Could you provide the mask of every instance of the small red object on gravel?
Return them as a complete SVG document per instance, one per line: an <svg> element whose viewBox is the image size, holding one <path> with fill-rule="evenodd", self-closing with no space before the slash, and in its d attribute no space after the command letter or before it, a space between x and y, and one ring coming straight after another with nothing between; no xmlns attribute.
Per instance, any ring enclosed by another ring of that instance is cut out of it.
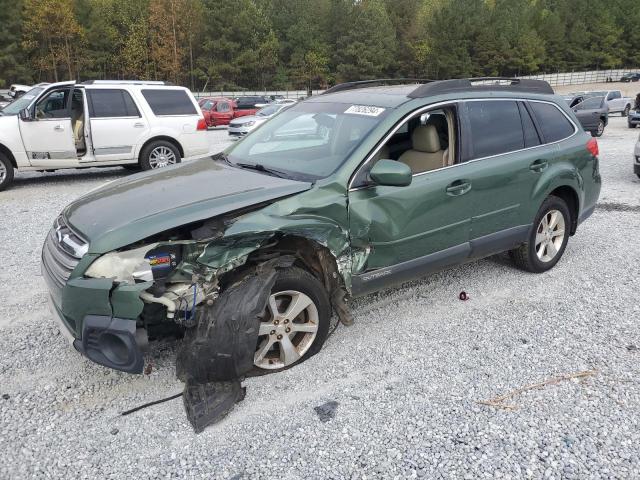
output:
<svg viewBox="0 0 640 480"><path fill-rule="evenodd" d="M459 299L462 301L465 301L469 299L469 297L465 291L461 291L459 295Z"/></svg>

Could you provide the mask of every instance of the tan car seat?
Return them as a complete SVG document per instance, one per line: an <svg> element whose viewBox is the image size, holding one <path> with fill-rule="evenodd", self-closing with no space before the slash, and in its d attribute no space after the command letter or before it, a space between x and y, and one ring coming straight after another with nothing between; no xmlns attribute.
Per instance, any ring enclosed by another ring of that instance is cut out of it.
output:
<svg viewBox="0 0 640 480"><path fill-rule="evenodd" d="M444 166L444 161L445 153L441 148L439 137L435 126L431 125L422 125L415 128L411 135L412 143L412 149L405 152L400 156L399 160L409 166L414 174L441 168Z"/></svg>

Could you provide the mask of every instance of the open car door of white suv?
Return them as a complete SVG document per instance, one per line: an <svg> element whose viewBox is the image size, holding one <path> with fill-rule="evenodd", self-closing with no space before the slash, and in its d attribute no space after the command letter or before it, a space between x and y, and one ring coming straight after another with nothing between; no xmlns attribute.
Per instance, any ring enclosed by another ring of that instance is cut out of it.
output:
<svg viewBox="0 0 640 480"><path fill-rule="evenodd" d="M20 116L19 127L26 154L32 166L40 166L44 168L53 168L59 166L70 166L78 161L72 125L71 112L71 94L74 82L67 84L58 85L49 89L30 107L28 116Z"/></svg>

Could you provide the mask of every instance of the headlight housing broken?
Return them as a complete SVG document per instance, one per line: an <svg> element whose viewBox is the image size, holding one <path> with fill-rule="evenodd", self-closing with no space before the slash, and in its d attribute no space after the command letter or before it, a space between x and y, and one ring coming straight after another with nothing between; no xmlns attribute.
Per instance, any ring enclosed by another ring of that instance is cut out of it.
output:
<svg viewBox="0 0 640 480"><path fill-rule="evenodd" d="M132 284L137 281L153 281L153 272L151 262L155 260L154 258L149 258L148 253L155 248L158 244L151 244L130 250L115 252L110 252L100 257L92 263L85 273L85 276L93 278L110 278L119 283L127 282Z"/></svg>

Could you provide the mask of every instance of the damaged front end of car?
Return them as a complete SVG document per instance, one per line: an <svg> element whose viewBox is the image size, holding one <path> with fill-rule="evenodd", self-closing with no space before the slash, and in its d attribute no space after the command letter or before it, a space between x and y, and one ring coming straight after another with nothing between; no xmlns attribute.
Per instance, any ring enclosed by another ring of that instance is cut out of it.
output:
<svg viewBox="0 0 640 480"><path fill-rule="evenodd" d="M178 378L185 383L183 398L187 415L195 430L199 431L222 418L245 394L240 382L255 368L254 359L258 338L260 318L264 313L278 270L294 266L307 271L321 282L340 321L348 325L352 323L352 317L346 302L350 289L351 253L346 225L346 197L329 187L323 194L316 192L304 203L294 196L250 207L171 229L101 255L89 255L80 260L87 265L83 274L68 281L61 295L75 300L61 303L84 313L81 323L76 325L76 348L96 363L133 373L143 372L143 345L171 331L183 337L178 350L176 369ZM91 299L93 306L81 305L88 285L95 285L96 296ZM103 311L96 315L94 306L107 303ZM317 213L323 209L333 210L325 216ZM300 204L318 204L302 209ZM345 220L342 225L336 218Z"/></svg>

